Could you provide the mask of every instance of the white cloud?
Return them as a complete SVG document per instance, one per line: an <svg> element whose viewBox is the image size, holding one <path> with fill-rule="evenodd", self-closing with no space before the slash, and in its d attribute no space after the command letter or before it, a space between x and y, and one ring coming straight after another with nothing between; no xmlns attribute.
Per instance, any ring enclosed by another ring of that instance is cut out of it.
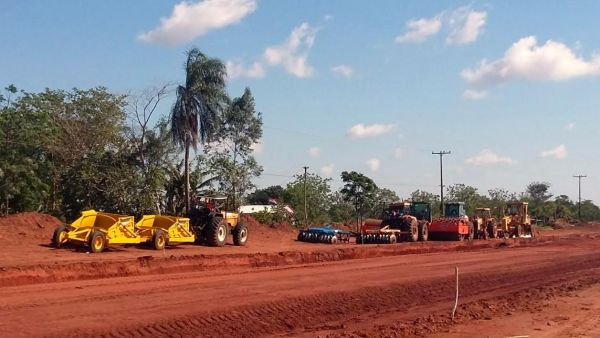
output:
<svg viewBox="0 0 600 338"><path fill-rule="evenodd" d="M370 170L374 172L379 170L380 166L380 160L376 158L372 158L372 159L367 160L366 163Z"/></svg>
<svg viewBox="0 0 600 338"><path fill-rule="evenodd" d="M228 77L232 79L240 77L261 78L265 76L265 71L263 65L259 62L254 62L251 67L246 67L242 62L238 61L227 61L226 66Z"/></svg>
<svg viewBox="0 0 600 338"><path fill-rule="evenodd" d="M354 70L349 66L345 65L337 65L333 67L332 66L331 71L334 73L342 76L346 78L350 78L353 74Z"/></svg>
<svg viewBox="0 0 600 338"><path fill-rule="evenodd" d="M331 177L331 174L332 176L334 169L334 165L332 164L328 164L330 165L323 166L321 169L321 174L326 177Z"/></svg>
<svg viewBox="0 0 600 338"><path fill-rule="evenodd" d="M395 40L396 43L419 43L424 41L430 36L438 33L441 27L442 23L441 16L439 15L430 19L423 18L416 20L411 20L407 22L406 27L408 31L405 33L396 37Z"/></svg>
<svg viewBox="0 0 600 338"><path fill-rule="evenodd" d="M391 132L395 128L395 124L378 124L366 125L361 123L353 126L347 131L347 135L351 138L364 138L377 136L385 134Z"/></svg>
<svg viewBox="0 0 600 338"><path fill-rule="evenodd" d="M167 18L161 18L161 24L153 30L139 34L138 39L144 42L151 43L156 43L166 45L177 45L187 43L213 30L225 27L239 22L246 16L253 12L257 7L256 0L206 0L198 2L183 1L175 5L171 16Z"/></svg>
<svg viewBox="0 0 600 338"><path fill-rule="evenodd" d="M569 79L577 77L600 75L600 55L594 56L591 60L587 61L579 57L570 49L562 43L549 40L543 45L538 45L535 36L530 36L521 39L512 45L505 53L501 59L490 62L484 59L476 69L466 69L461 72L461 76L469 83L473 85L491 85L519 79L542 81L552 80L556 81Z"/></svg>
<svg viewBox="0 0 600 338"><path fill-rule="evenodd" d="M571 123L567 123L564 128L567 131L572 131L575 127L575 123L573 122L569 122Z"/></svg>
<svg viewBox="0 0 600 338"><path fill-rule="evenodd" d="M489 149L484 149L478 154L466 160L466 163L471 164L477 166L481 166L501 164L503 163L508 164L514 163L513 159L507 156L502 156L497 154Z"/></svg>
<svg viewBox="0 0 600 338"><path fill-rule="evenodd" d="M561 144L555 148L543 151L542 150L541 156L544 157L550 157L556 159L564 159L567 155L567 150L565 145Z"/></svg>
<svg viewBox="0 0 600 338"><path fill-rule="evenodd" d="M334 19L334 16L330 15L325 15L323 18L323 20L327 22L328 21L330 21Z"/></svg>
<svg viewBox="0 0 600 338"><path fill-rule="evenodd" d="M311 147L308 152L310 157L316 158L317 157L320 155L320 148L316 147Z"/></svg>
<svg viewBox="0 0 600 338"><path fill-rule="evenodd" d="M449 24L451 31L445 41L449 44L467 44L476 41L482 29L486 22L487 12L483 11L476 11L472 10L468 7L462 7L452 12L449 16Z"/></svg>
<svg viewBox="0 0 600 338"><path fill-rule="evenodd" d="M314 74L314 70L307 62L308 53L313 46L317 31L317 29L313 28L307 23L303 23L299 26L295 27L286 41L279 45L268 47L263 54L263 58L267 64L274 66L282 66L288 73L301 78L309 77Z"/></svg>
<svg viewBox="0 0 600 338"><path fill-rule="evenodd" d="M256 143L253 143L251 146L252 151L256 154L260 154L263 152L264 148L264 143L260 142Z"/></svg>
<svg viewBox="0 0 600 338"><path fill-rule="evenodd" d="M469 89L468 89L463 92L463 98L470 100L480 100L486 98L488 94L487 91L481 91Z"/></svg>
<svg viewBox="0 0 600 338"><path fill-rule="evenodd" d="M404 156L405 152L403 148L399 147L395 149L394 150L394 155L393 155L396 159L400 159Z"/></svg>

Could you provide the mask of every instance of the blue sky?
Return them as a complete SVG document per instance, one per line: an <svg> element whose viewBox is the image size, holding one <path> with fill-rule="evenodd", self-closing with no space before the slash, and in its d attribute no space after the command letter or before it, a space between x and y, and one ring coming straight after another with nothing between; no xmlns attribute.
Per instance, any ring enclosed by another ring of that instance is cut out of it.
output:
<svg viewBox="0 0 600 338"><path fill-rule="evenodd" d="M555 195L566 194L576 199L578 181L571 176L580 173L589 175L583 182L583 196L600 203L600 177L595 177L600 168L598 143L600 74L599 1L498 1L494 2L424 1L215 0L195 1L29 1L3 0L0 15L0 82L4 85L12 83L27 91L104 85L114 92L126 93L165 83L182 81L185 51L194 46L228 63L230 71L229 91L232 96L241 95L245 86L251 87L264 118L264 138L255 155L266 170L256 185L284 184L306 164L311 171L334 178L333 186L340 186L339 173L344 170L358 170L373 178L380 186L393 189L403 198L416 188L438 193L438 159L430 151L449 150L453 153L445 158L445 182L470 184L483 192L499 186L520 193L530 181L549 181ZM173 99L169 98L161 107L161 114L167 114Z"/></svg>

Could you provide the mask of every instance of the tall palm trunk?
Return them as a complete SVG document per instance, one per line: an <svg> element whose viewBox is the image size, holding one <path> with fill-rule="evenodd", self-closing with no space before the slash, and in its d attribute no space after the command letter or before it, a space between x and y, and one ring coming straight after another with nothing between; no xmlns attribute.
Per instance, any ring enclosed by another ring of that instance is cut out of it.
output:
<svg viewBox="0 0 600 338"><path fill-rule="evenodd" d="M189 213L190 209L190 188L189 165L189 157L190 143L189 136L186 136L185 147L185 156L184 160L185 166L184 170L185 180L185 210L186 214Z"/></svg>

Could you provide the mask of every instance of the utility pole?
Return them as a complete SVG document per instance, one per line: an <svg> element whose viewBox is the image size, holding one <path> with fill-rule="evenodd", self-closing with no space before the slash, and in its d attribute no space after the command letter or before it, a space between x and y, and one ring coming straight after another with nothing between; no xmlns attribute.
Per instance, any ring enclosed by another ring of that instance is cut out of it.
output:
<svg viewBox="0 0 600 338"><path fill-rule="evenodd" d="M580 222L581 220L581 179L587 177L587 175L575 175L572 177L577 178L578 178L578 218Z"/></svg>
<svg viewBox="0 0 600 338"><path fill-rule="evenodd" d="M451 154L451 151L440 151L438 152L432 152L432 154L437 155L439 155L440 161L440 212L443 217L444 215L444 197L443 192L444 188L443 179L443 156L449 154Z"/></svg>
<svg viewBox="0 0 600 338"><path fill-rule="evenodd" d="M309 167L307 166L305 166L303 167L304 171L304 227L307 227L307 185L306 187L307 181L307 170Z"/></svg>

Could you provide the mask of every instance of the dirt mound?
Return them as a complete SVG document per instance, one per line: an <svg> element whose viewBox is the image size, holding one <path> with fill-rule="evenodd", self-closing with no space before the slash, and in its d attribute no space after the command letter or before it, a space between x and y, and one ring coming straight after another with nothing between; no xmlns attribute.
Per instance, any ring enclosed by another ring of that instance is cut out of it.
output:
<svg viewBox="0 0 600 338"><path fill-rule="evenodd" d="M294 227L285 221L281 222L274 222L270 224L263 224L257 221L256 219L249 215L242 215L242 218L245 222L249 229L251 234L260 236L261 237L271 238L272 237L279 237L283 234L287 234L296 230Z"/></svg>
<svg viewBox="0 0 600 338"><path fill-rule="evenodd" d="M58 219L50 215L34 212L26 212L0 217L0 239L11 239L16 238L21 239L25 238L40 239L49 239L57 225L63 223Z"/></svg>
<svg viewBox="0 0 600 338"><path fill-rule="evenodd" d="M552 227L555 229L566 229L571 228L575 225L569 223L568 220L567 220L563 218L558 218L552 223Z"/></svg>

